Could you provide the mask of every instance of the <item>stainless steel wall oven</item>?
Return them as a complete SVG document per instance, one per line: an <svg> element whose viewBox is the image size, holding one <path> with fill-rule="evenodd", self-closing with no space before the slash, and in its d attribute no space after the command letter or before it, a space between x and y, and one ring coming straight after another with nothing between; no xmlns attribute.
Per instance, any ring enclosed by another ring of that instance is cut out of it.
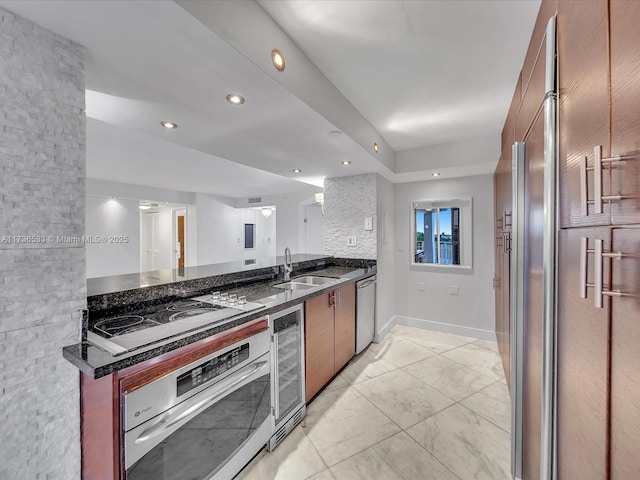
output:
<svg viewBox="0 0 640 480"><path fill-rule="evenodd" d="M123 396L124 464L126 480L229 480L269 441L274 425L272 406L270 336L269 329L256 334L192 362L128 393Z"/></svg>

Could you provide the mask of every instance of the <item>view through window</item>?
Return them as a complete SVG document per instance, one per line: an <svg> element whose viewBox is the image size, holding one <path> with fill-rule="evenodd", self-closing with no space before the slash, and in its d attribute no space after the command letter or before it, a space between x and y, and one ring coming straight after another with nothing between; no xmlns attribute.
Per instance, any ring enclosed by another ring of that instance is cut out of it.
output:
<svg viewBox="0 0 640 480"><path fill-rule="evenodd" d="M435 208L415 208L416 237L415 252L415 263L451 265L460 265L460 208L453 207L449 208L433 207Z"/></svg>

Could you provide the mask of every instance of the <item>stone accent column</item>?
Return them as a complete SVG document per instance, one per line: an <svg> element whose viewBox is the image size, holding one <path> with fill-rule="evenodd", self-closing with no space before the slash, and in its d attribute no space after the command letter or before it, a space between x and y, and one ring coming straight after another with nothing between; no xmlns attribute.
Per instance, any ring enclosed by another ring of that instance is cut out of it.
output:
<svg viewBox="0 0 640 480"><path fill-rule="evenodd" d="M375 173L347 177L333 178L326 178L324 184L324 244L325 253L336 257L377 259L377 177ZM364 230L364 224L365 217L372 217L373 230ZM356 246L348 246L348 238L356 236Z"/></svg>
<svg viewBox="0 0 640 480"><path fill-rule="evenodd" d="M83 242L85 215L85 169L84 48L0 8L0 377L0 479L26 479L47 478L69 480L80 478L79 375L77 369L63 359L61 347L78 341L82 309L86 303L85 250Z"/></svg>

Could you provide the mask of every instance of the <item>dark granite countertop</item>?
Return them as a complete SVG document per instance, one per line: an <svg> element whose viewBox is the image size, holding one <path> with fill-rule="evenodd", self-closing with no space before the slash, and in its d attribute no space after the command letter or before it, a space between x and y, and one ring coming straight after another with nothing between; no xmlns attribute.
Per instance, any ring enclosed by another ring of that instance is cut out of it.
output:
<svg viewBox="0 0 640 480"><path fill-rule="evenodd" d="M277 256L214 264L190 267L179 269L165 269L146 272L100 277L87 279L87 295L92 296L120 292L154 286L200 279L244 272L249 272L262 269L269 269L283 265L284 261L284 256ZM326 255L302 254L293 254L292 259L293 264L332 258Z"/></svg>
<svg viewBox="0 0 640 480"><path fill-rule="evenodd" d="M340 282L310 290L284 290L271 286L283 281L281 277L269 280L233 287L224 291L246 296L248 301L261 303L266 306L266 310L255 311L233 317L223 324L210 327L205 327L193 332L189 332L143 352L134 351L124 355L114 356L87 342L72 345L63 348L63 356L86 374L94 378L99 378L156 357L265 315L274 313L346 284L353 283L376 273L375 264L358 268L353 266L363 262L340 259L332 259L337 265L316 269L311 272L303 270L294 271L291 278L310 273L321 276L340 277Z"/></svg>

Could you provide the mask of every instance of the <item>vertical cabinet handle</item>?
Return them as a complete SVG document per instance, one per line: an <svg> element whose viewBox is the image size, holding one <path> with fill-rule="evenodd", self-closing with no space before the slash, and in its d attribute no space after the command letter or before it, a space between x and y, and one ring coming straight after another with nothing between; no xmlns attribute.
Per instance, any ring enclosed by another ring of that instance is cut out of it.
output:
<svg viewBox="0 0 640 480"><path fill-rule="evenodd" d="M594 267L594 285L595 293L594 306L597 308L603 308L603 241L600 239L595 239L595 247L594 252L595 256Z"/></svg>
<svg viewBox="0 0 640 480"><path fill-rule="evenodd" d="M594 213L599 214L603 213L602 206L602 146L595 146L594 149ZM596 239L596 244L598 242Z"/></svg>
<svg viewBox="0 0 640 480"><path fill-rule="evenodd" d="M512 226L512 212L505 211L504 214L504 222L505 228L511 228Z"/></svg>
<svg viewBox="0 0 640 480"><path fill-rule="evenodd" d="M603 300L604 296L617 297L628 297L635 296L634 294L623 292L619 290L605 290L603 278L603 264L604 258L609 258L618 260L628 256L620 252L604 252L602 239L594 239L594 249L588 249L588 238L582 237L580 240L580 268L579 291L580 298L587 299L587 288L594 288L594 304L595 308L603 308ZM587 283L587 258L588 254L594 254L594 283Z"/></svg>
<svg viewBox="0 0 640 480"><path fill-rule="evenodd" d="M580 275L579 290L580 298L586 299L587 297L587 245L588 240L585 236L580 239Z"/></svg>
<svg viewBox="0 0 640 480"><path fill-rule="evenodd" d="M581 160L580 177L580 186L581 184L580 192L581 202L580 200L581 208L581 212L583 216L588 216L588 177L587 173L589 169L587 166L587 157L583 157Z"/></svg>
<svg viewBox="0 0 640 480"><path fill-rule="evenodd" d="M602 145L594 146L594 163L593 167L588 167L588 161L586 156L581 159L580 174L580 200L581 212L583 216L588 216L588 204L594 204L594 214L603 214L603 201L618 201L630 198L638 198L638 195L603 195L603 165L616 163L637 158L637 156L618 156L602 158ZM588 171L594 171L594 201L588 201Z"/></svg>

